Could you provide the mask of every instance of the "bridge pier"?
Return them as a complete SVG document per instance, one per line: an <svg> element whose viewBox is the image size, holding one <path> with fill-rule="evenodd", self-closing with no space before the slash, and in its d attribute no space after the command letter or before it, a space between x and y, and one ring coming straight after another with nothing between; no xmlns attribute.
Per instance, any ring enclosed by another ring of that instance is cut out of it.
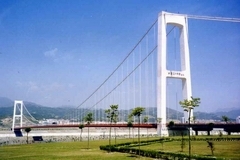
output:
<svg viewBox="0 0 240 160"><path fill-rule="evenodd" d="M182 79L182 91L183 99L190 99L192 95L191 81L190 66L189 49L188 42L187 17L184 15L169 13L165 12L161 12L158 17L158 51L157 56L158 54L157 63L157 119L161 119L161 125L158 125L158 134L163 135L165 134L167 129L166 126L166 108L167 104L166 100L167 98L166 94L167 90L167 78ZM180 35L179 39L181 63L181 71L175 70L167 70L167 35L166 31L167 29L167 25L172 25L179 29ZM191 111L191 115L188 115L186 111L184 114L185 119L189 119L188 116L192 117L193 113Z"/></svg>
<svg viewBox="0 0 240 160"><path fill-rule="evenodd" d="M195 130L195 135L198 136L198 132L199 131Z"/></svg>
<svg viewBox="0 0 240 160"><path fill-rule="evenodd" d="M23 121L23 101L19 101L15 100L14 103L13 117L12 128L13 132L15 127L16 121L16 120L19 121L18 124L19 122L18 126L19 124L21 128L22 127Z"/></svg>

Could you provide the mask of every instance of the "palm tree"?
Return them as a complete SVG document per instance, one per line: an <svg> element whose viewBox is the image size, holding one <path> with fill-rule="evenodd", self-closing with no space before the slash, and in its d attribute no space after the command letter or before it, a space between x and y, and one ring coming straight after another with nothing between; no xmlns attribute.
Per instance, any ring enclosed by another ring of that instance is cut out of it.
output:
<svg viewBox="0 0 240 160"><path fill-rule="evenodd" d="M229 119L228 117L224 115L223 117L222 115L222 120L226 123L228 123Z"/></svg>
<svg viewBox="0 0 240 160"><path fill-rule="evenodd" d="M148 116L145 116L143 120L144 123L148 123L148 119L149 120ZM147 129L147 142L148 140L148 127Z"/></svg>
<svg viewBox="0 0 240 160"><path fill-rule="evenodd" d="M28 134L31 130L31 128L27 127L29 128L25 128L25 132L27 133L27 145L28 143Z"/></svg>
<svg viewBox="0 0 240 160"><path fill-rule="evenodd" d="M118 112L118 105L112 105L111 104L110 109L105 110L105 112L110 123L109 136L109 147L111 144L111 126L114 121L116 123L117 122Z"/></svg>
<svg viewBox="0 0 240 160"><path fill-rule="evenodd" d="M186 99L183 99L185 100L179 102L179 104L183 107L184 111L187 111L189 113L188 118L188 123L189 139L189 160L191 159L191 142L190 135L191 137L190 132L190 124L192 119L191 116L191 112L194 108L199 106L200 102L200 98L193 98L192 95L190 100Z"/></svg>
<svg viewBox="0 0 240 160"><path fill-rule="evenodd" d="M89 147L89 125L92 123L93 119L93 114L91 112L87 114L84 118L85 122L87 123L88 129L88 149Z"/></svg>
<svg viewBox="0 0 240 160"><path fill-rule="evenodd" d="M141 107L137 107L133 109L131 115L133 116L137 116L138 118L138 137L139 151L139 155L140 153L140 117L143 112L144 112L145 108Z"/></svg>
<svg viewBox="0 0 240 160"><path fill-rule="evenodd" d="M80 131L81 129L80 137L80 141L82 141L82 133L84 126L84 124L80 124L79 127Z"/></svg>

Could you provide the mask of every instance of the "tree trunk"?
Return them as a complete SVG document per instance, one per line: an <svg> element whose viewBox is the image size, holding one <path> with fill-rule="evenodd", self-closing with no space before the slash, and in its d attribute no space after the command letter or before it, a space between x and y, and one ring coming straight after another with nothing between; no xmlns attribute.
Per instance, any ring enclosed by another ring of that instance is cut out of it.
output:
<svg viewBox="0 0 240 160"><path fill-rule="evenodd" d="M140 116L138 116L138 141L139 147L137 148L139 148L138 152L140 156Z"/></svg>
<svg viewBox="0 0 240 160"><path fill-rule="evenodd" d="M109 152L111 152L111 126L112 122L110 120L110 124L109 137Z"/></svg>
<svg viewBox="0 0 240 160"><path fill-rule="evenodd" d="M82 131L81 129L80 141L82 141Z"/></svg>
<svg viewBox="0 0 240 160"><path fill-rule="evenodd" d="M27 145L28 143L28 131L27 133Z"/></svg>
<svg viewBox="0 0 240 160"><path fill-rule="evenodd" d="M89 126L88 128L88 150L89 148Z"/></svg>
<svg viewBox="0 0 240 160"><path fill-rule="evenodd" d="M133 143L134 141L134 127L132 127L132 131L133 137L132 135L133 139Z"/></svg>
<svg viewBox="0 0 240 160"><path fill-rule="evenodd" d="M130 138L130 126L129 128L129 140Z"/></svg>
<svg viewBox="0 0 240 160"><path fill-rule="evenodd" d="M190 131L190 127L191 115L191 109L189 109L189 115L188 122L189 120L188 124L189 136L189 160L191 160L191 137L190 133L191 135Z"/></svg>
<svg viewBox="0 0 240 160"><path fill-rule="evenodd" d="M148 127L147 130L147 142L149 140L148 131Z"/></svg>
<svg viewBox="0 0 240 160"><path fill-rule="evenodd" d="M116 144L116 127L114 128L115 132L115 146Z"/></svg>

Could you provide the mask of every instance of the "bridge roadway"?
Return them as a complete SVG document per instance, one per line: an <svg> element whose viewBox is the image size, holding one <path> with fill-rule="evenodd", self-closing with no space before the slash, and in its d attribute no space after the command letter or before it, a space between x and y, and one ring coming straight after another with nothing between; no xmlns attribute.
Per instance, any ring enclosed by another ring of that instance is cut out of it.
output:
<svg viewBox="0 0 240 160"><path fill-rule="evenodd" d="M198 131L207 131L208 135L210 135L210 131L212 131L214 127L215 128L221 128L230 135L232 131L233 132L240 132L240 123L192 123L191 125L190 123L190 127L193 128L191 129L195 131L195 135L198 135ZM189 124L185 123L184 124L182 123L179 123L175 124L173 126L169 127L169 129L176 130L187 129L189 127Z"/></svg>
<svg viewBox="0 0 240 160"><path fill-rule="evenodd" d="M240 132L240 123L191 123L190 126L195 132L196 135L198 135L198 131L207 131L208 133L209 136L211 130L212 132L213 128L221 128L225 131L230 135L232 131L233 132ZM40 125L30 126L16 127L15 130L23 129L28 128L60 128L79 127L79 124L53 124L49 125ZM91 127L100 128L113 127L124 128L128 127L127 124L112 124L110 125L109 123L101 124L95 124L93 123L89 125L85 124L85 127ZM185 123L176 123L172 126L167 127L171 130L186 130L189 126L189 124ZM133 124L133 127L136 128L138 127L143 128L157 128L157 124L155 123L149 123L147 124ZM168 126L168 124L165 125Z"/></svg>
<svg viewBox="0 0 240 160"><path fill-rule="evenodd" d="M52 124L50 125L40 125L30 126L16 127L15 130L17 129L34 128L69 128L76 127L78 128L80 124ZM104 128L111 127L125 128L128 127L127 124L112 124L110 125L109 123L101 124L95 124L93 123L89 125L85 124L83 125L86 127ZM133 124L134 129L135 128L137 127L144 128L157 128L157 124L153 123L149 124Z"/></svg>

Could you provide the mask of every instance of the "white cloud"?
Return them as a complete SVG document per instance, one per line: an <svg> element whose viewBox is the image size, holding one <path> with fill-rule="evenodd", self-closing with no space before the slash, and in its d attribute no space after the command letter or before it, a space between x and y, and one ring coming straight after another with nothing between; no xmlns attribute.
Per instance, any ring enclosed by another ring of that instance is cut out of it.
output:
<svg viewBox="0 0 240 160"><path fill-rule="evenodd" d="M55 57L57 54L58 49L56 47L55 49L49 50L45 52L44 51L44 56L49 57Z"/></svg>

